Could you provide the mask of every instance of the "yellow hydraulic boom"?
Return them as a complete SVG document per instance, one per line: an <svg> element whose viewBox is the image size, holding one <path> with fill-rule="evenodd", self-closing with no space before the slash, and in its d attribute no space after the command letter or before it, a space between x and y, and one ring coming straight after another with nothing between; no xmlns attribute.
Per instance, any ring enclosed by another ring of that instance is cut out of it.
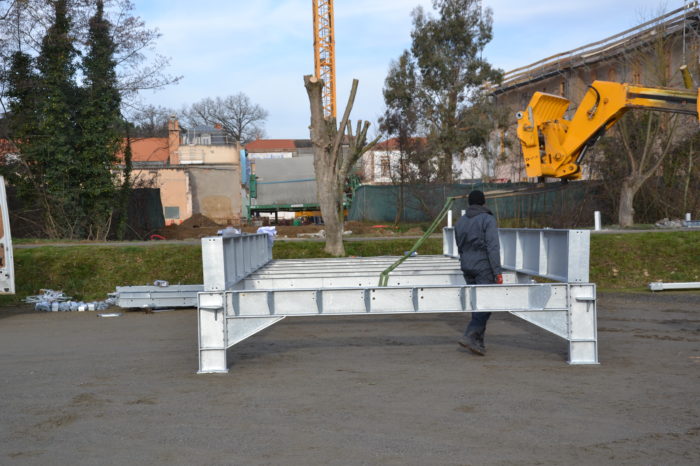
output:
<svg viewBox="0 0 700 466"><path fill-rule="evenodd" d="M613 82L595 81L589 88L571 120L564 119L564 115L570 104L569 100L559 96L538 92L533 95L526 111L517 113L518 124L517 133L522 149L528 177L554 177L566 180L575 180L581 177L581 162L586 152L604 132L615 124L628 109L639 108L699 116L699 90L674 89L643 87Z"/></svg>

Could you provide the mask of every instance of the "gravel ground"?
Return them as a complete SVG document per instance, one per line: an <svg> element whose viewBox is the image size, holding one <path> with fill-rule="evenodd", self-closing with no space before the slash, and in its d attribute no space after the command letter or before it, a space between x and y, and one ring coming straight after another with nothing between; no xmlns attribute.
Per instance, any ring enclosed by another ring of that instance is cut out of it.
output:
<svg viewBox="0 0 700 466"><path fill-rule="evenodd" d="M0 464L301 464L418 464L519 464L700 464L700 294L602 294L598 300L600 366L567 366L565 341L502 313L492 318L487 336L488 356L478 357L462 350L454 343L468 320L466 315L375 316L286 319L234 348L228 375L197 375L195 310L154 313L129 313L117 318L99 318L93 313L36 313L27 308L0 308Z"/></svg>

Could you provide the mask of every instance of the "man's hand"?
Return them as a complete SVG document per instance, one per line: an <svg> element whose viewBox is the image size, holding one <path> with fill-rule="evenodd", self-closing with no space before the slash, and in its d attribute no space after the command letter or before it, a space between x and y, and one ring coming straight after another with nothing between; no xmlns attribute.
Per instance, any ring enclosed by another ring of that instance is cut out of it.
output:
<svg viewBox="0 0 700 466"><path fill-rule="evenodd" d="M503 284L503 278L502 274L497 274L495 278L495 283L498 284Z"/></svg>

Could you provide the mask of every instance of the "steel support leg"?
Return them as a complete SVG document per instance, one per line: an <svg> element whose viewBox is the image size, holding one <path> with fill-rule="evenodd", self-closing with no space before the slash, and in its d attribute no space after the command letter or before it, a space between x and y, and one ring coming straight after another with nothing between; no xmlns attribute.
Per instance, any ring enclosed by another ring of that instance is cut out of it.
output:
<svg viewBox="0 0 700 466"><path fill-rule="evenodd" d="M569 364L598 364L597 331L596 302L596 292L595 285L588 284L584 285L571 285L569 294L570 298L569 305L569 327L568 331L569 349Z"/></svg>
<svg viewBox="0 0 700 466"><path fill-rule="evenodd" d="M226 357L227 341L227 330L225 314L224 293L199 293L198 298L198 321L199 343L199 373L228 373Z"/></svg>
<svg viewBox="0 0 700 466"><path fill-rule="evenodd" d="M229 301L233 295L222 292L199 293L198 325L199 329L199 373L228 373L227 350L228 348L261 331L284 318L286 316L236 317L232 315L232 305Z"/></svg>

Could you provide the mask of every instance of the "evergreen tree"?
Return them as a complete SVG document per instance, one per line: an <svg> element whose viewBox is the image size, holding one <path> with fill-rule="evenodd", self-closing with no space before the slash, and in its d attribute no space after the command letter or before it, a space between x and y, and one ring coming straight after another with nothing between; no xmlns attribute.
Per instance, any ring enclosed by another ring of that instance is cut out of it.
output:
<svg viewBox="0 0 700 466"><path fill-rule="evenodd" d="M131 194L132 182L132 155L130 129L129 125L125 124L125 138L123 156L123 160L124 168L122 174L122 180L121 187L119 191L118 212L118 222L116 230L117 239L122 240L125 238L128 219L128 213L129 201Z"/></svg>
<svg viewBox="0 0 700 466"><path fill-rule="evenodd" d="M33 60L28 54L18 51L11 55L7 82L8 86L6 94L8 98L9 122L9 131L12 138L18 145L25 141L35 130L36 116L36 91L37 77L33 67Z"/></svg>
<svg viewBox="0 0 700 466"><path fill-rule="evenodd" d="M20 153L27 153L31 148L31 141L37 130L37 96L36 89L38 77L34 69L33 60L29 55L17 50L10 58L10 65L7 75L7 88L6 92L8 113L4 116L7 122L8 137ZM31 178L25 167L13 160L6 159L0 167L2 174L10 184L17 186L19 195L24 199L30 199L34 198L35 191L32 187L33 183L28 182Z"/></svg>
<svg viewBox="0 0 700 466"><path fill-rule="evenodd" d="M418 123L416 128L424 130L432 150L437 156L437 178L444 182L452 182L452 160L454 156L462 156L467 147L483 143L488 132L487 124L477 130L472 125L469 132L464 130L474 120L468 110L478 98L480 86L486 81L500 81L501 71L493 68L482 56L483 49L492 37L492 16L490 8L482 8L481 0L433 0L433 6L439 15L435 18L419 7L413 11L412 45L409 56L402 57L397 66L391 69L385 85L386 117L390 117L396 104L403 105L408 101L396 101L395 96L410 95L408 87L415 86L415 102L405 109L418 112ZM408 64L415 69L414 78L401 72L401 66L408 72ZM405 121L410 120L410 115L405 115Z"/></svg>
<svg viewBox="0 0 700 466"><path fill-rule="evenodd" d="M108 233L113 207L117 200L117 189L113 173L121 143L121 132L123 125L120 110L121 98L117 85L116 64L114 59L115 45L111 36L111 26L104 16L104 1L98 0L96 14L90 19L87 54L82 62L85 81L79 121L81 129L80 151L81 169L78 175L81 188L81 205L85 220L85 234L90 238L104 239Z"/></svg>
<svg viewBox="0 0 700 466"><path fill-rule="evenodd" d="M383 94L386 108L379 122L381 131L397 139L400 158L398 168L398 181L402 186L406 183L435 181L436 175L424 139L417 137L421 128L424 124L421 119L420 83L414 60L408 51L404 51L400 58L392 63L384 85Z"/></svg>
<svg viewBox="0 0 700 466"><path fill-rule="evenodd" d="M70 19L67 13L67 0L57 0L53 2L54 12L53 22L43 39L37 62L40 77L38 81L37 116L36 132L29 141L31 148L22 155L33 176L34 187L40 197L45 213L45 229L50 236L71 238L80 234L80 190L76 183L81 167L75 143L80 137L76 123L76 109L78 101L77 88L75 81L76 66L74 62L76 53L70 33Z"/></svg>

